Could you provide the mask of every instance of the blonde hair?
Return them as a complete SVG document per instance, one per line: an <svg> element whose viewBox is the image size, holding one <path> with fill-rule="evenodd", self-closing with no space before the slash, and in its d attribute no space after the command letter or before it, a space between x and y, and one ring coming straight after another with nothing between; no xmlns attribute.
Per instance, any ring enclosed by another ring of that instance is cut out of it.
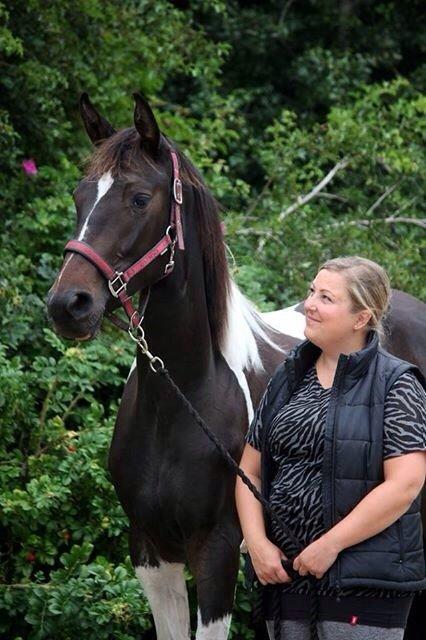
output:
<svg viewBox="0 0 426 640"><path fill-rule="evenodd" d="M389 277L384 269L373 261L357 256L351 257L340 257L328 260L321 265L319 270L325 270L342 273L345 279L348 293L352 303L352 312L356 313L367 309L372 315L366 326L382 335L384 332L382 323L389 307L391 293Z"/></svg>

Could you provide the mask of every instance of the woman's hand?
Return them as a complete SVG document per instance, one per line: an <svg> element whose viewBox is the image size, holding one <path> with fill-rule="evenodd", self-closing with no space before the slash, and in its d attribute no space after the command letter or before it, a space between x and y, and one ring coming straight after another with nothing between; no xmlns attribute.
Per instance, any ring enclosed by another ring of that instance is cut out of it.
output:
<svg viewBox="0 0 426 640"><path fill-rule="evenodd" d="M314 575L318 579L322 578L326 571L332 566L336 559L340 550L334 541L324 535L304 549L293 561L293 567L302 577L310 574Z"/></svg>
<svg viewBox="0 0 426 640"><path fill-rule="evenodd" d="M253 545L249 545L248 549L254 569L259 580L262 585L290 582L291 579L282 567L281 560L286 558L279 548L266 538Z"/></svg>

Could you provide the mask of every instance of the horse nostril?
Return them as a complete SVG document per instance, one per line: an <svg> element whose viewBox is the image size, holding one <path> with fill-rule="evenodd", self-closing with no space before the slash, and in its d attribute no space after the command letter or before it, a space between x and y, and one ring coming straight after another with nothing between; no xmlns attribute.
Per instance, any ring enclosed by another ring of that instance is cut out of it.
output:
<svg viewBox="0 0 426 640"><path fill-rule="evenodd" d="M79 320L87 317L90 313L92 309L93 305L93 301L92 297L89 293L85 292L76 292L72 293L66 305L66 309L74 319Z"/></svg>

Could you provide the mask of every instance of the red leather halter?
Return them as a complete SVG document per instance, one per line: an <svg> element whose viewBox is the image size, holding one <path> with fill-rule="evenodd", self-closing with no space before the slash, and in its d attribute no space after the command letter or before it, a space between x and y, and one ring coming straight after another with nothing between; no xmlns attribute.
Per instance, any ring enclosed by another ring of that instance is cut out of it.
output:
<svg viewBox="0 0 426 640"><path fill-rule="evenodd" d="M66 244L64 252L72 252L80 254L92 263L107 279L109 289L112 295L120 301L130 320L130 327L139 327L142 320L133 306L131 299L127 294L127 286L130 280L142 271L154 260L170 249L170 259L166 266L162 277L169 275L174 267L174 254L176 241L180 250L185 249L181 216L181 206L183 202L183 195L182 184L179 174L179 164L176 152L170 148L170 152L173 170L173 182L169 224L163 237L143 256L124 271L116 271L91 247L83 241L72 239Z"/></svg>

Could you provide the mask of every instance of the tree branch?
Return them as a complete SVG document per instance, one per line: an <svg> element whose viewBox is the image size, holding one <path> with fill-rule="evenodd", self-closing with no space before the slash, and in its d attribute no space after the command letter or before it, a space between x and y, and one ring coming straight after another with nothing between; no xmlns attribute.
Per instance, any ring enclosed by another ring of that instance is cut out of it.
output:
<svg viewBox="0 0 426 640"><path fill-rule="evenodd" d="M385 199L395 190L399 183L395 183L395 184L388 188L373 204L367 211L366 214L367 216L374 212L380 205L383 201Z"/></svg>
<svg viewBox="0 0 426 640"><path fill-rule="evenodd" d="M327 192L321 192L317 194L317 197L332 200L336 200L343 203L348 203L349 201L348 199L342 196L335 194Z"/></svg>
<svg viewBox="0 0 426 640"><path fill-rule="evenodd" d="M238 229L235 233L238 235L252 235L260 237L268 238L282 245L284 244L279 238L270 231L259 229L247 228Z"/></svg>
<svg viewBox="0 0 426 640"><path fill-rule="evenodd" d="M406 217L390 216L386 218L366 219L362 219L347 221L340 221L332 224L331 227L336 227L344 225L353 226L353 225L368 226L379 223L390 224L398 223L415 225L420 227L426 230L426 219Z"/></svg>
<svg viewBox="0 0 426 640"><path fill-rule="evenodd" d="M345 168L350 160L345 158L336 164L324 178L306 195L298 197L295 203L280 213L278 217L280 221L284 220L286 217L318 195L333 178L338 171Z"/></svg>

